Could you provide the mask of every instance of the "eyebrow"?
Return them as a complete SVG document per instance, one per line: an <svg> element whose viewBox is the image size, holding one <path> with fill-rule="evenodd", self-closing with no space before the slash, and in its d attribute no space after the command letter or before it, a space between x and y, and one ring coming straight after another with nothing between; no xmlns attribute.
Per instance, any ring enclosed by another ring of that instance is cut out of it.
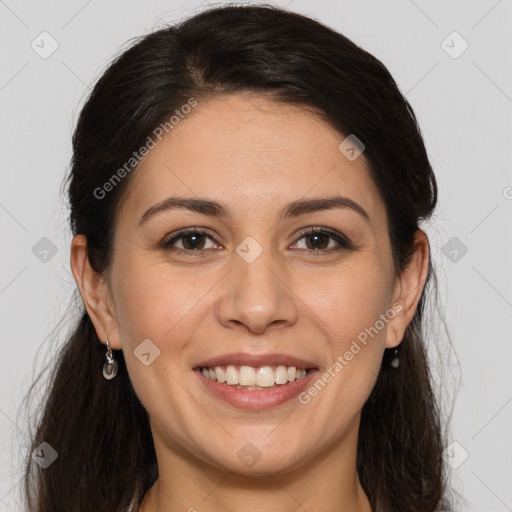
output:
<svg viewBox="0 0 512 512"><path fill-rule="evenodd" d="M214 217L231 218L229 210L223 203L217 201L199 198L190 198L170 197L153 206L143 213L137 226L141 226L154 216L161 212L176 209L184 209L205 215ZM331 197L296 200L288 204L280 211L279 220L296 217L304 214L309 213L336 208L349 209L356 212L369 222L370 218L366 210L359 204L348 197L340 196L335 196Z"/></svg>

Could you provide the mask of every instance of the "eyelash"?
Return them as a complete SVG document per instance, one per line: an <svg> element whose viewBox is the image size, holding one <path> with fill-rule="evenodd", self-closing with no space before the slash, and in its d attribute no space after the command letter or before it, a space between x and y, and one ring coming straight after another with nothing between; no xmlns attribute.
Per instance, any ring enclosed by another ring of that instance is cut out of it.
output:
<svg viewBox="0 0 512 512"><path fill-rule="evenodd" d="M308 253L315 256L345 249L353 249L351 242L346 238L336 231L329 228L319 227L312 227L301 230L298 235L297 241L309 234L325 234L337 242L340 246L329 249L301 249ZM161 247L165 250L182 253L186 254L193 257L206 255L212 249L200 250L192 250L177 248L172 246L176 241L189 235L193 234L206 236L216 243L219 243L207 231L195 228L188 228L180 231L170 239L161 242Z"/></svg>

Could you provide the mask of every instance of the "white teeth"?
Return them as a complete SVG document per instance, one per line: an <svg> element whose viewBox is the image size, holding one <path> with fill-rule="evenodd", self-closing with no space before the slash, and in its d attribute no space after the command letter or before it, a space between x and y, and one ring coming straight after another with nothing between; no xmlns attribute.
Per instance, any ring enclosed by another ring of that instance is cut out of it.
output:
<svg viewBox="0 0 512 512"><path fill-rule="evenodd" d="M281 365L276 368L275 375L275 380L276 384L286 384L288 381L288 374L287 369L286 367Z"/></svg>
<svg viewBox="0 0 512 512"><path fill-rule="evenodd" d="M259 368L256 374L256 385L263 387L270 387L275 385L275 373L270 366L267 366Z"/></svg>
<svg viewBox="0 0 512 512"><path fill-rule="evenodd" d="M234 365L228 365L225 370L221 366L217 366L210 368L202 367L201 372L204 376L213 380L233 386L235 386L239 389L246 388L270 388L304 378L308 370L302 369L298 369L293 366L287 367L283 365L275 367L275 371L271 366L263 366L258 368L241 365L238 371Z"/></svg>
<svg viewBox="0 0 512 512"><path fill-rule="evenodd" d="M231 366L227 366L226 373L225 371L226 384L232 385L236 385L239 383L238 380L238 371L234 368L236 367L229 365Z"/></svg>
<svg viewBox="0 0 512 512"><path fill-rule="evenodd" d="M227 380L226 379L225 372L219 367L215 367L215 372L217 379L218 382L223 383Z"/></svg>
<svg viewBox="0 0 512 512"><path fill-rule="evenodd" d="M255 368L248 366L241 366L240 368L238 382L240 385L247 386L254 386L257 380Z"/></svg>

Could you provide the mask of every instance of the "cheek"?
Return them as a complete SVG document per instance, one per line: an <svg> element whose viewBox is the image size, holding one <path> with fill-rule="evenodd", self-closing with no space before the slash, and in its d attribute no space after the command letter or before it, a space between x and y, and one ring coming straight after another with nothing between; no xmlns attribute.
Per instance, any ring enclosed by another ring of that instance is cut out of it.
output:
<svg viewBox="0 0 512 512"><path fill-rule="evenodd" d="M115 301L116 311L127 369L136 394L150 414L158 416L163 403L169 404L169 411L179 411L181 406L177 401L181 395L180 391L181 387L174 376L182 371L181 365L189 342L198 326L197 313L200 309L198 302L211 286L201 281L196 284L196 279L187 279L169 270L169 265L163 265L131 256L118 260ZM170 413L174 422L182 421ZM149 353L145 363L143 354Z"/></svg>
<svg viewBox="0 0 512 512"><path fill-rule="evenodd" d="M296 288L301 288L297 294L322 322L327 336L331 339L338 352L345 349L352 339L356 339L360 333L364 333L371 329L386 311L389 307L390 298L388 276L377 263L372 262L372 258L368 257L353 264L343 265L325 272L317 272L314 279L296 281ZM378 325L379 336L384 337L386 330L380 321ZM376 338L375 331L372 332Z"/></svg>
<svg viewBox="0 0 512 512"><path fill-rule="evenodd" d="M327 424L335 418L342 424L337 431L342 432L362 408L374 385L379 371L385 346L387 327L395 312L390 306L388 275L375 264L361 266L344 267L324 277L316 276L314 288L304 287L298 294L313 313L314 321L324 335L327 367L320 372L316 381L306 390L301 399L303 404L317 404L315 414L319 424Z"/></svg>
<svg viewBox="0 0 512 512"><path fill-rule="evenodd" d="M189 271L185 273L170 270L168 265L163 265L135 258L131 258L119 263L119 267L116 300L117 319L123 328L122 337L131 344L139 342L146 338L153 340L158 343L173 341L181 336L174 336L181 331L187 325L188 317L195 306L211 286L206 278L199 279Z"/></svg>

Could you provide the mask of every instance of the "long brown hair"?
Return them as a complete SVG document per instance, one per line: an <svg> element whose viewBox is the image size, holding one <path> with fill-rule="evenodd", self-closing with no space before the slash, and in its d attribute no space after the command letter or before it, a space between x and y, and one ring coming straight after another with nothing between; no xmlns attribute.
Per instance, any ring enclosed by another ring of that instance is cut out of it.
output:
<svg viewBox="0 0 512 512"><path fill-rule="evenodd" d="M310 18L270 5L212 7L188 19L137 39L107 67L83 106L73 137L73 154L68 181L71 233L86 235L89 261L96 272L103 273L111 263L113 234L116 206L137 167L134 163L125 176L102 197L98 192L146 141L154 130L192 97L200 101L216 95L250 91L314 111L342 134L355 134L366 146L364 154L387 209L393 259L397 276L407 265L414 252L414 236L420 222L431 217L437 202L437 185L413 110L382 63L346 37ZM137 505L159 475L147 413L136 396L127 373L122 351L113 351L119 366L119 376L108 382L101 373L105 351L83 306L80 316L52 368L46 397L39 411L28 454L24 480L24 497L31 512L126 512L135 488L140 490ZM443 461L444 435L426 352L423 319L426 303L436 278L430 260L428 278L417 309L400 345L400 367L389 369L393 350L386 350L376 383L362 411L357 452L357 473L375 512L430 512L448 510L446 470ZM58 453L58 459L45 470L34 463L29 454L45 441Z"/></svg>

